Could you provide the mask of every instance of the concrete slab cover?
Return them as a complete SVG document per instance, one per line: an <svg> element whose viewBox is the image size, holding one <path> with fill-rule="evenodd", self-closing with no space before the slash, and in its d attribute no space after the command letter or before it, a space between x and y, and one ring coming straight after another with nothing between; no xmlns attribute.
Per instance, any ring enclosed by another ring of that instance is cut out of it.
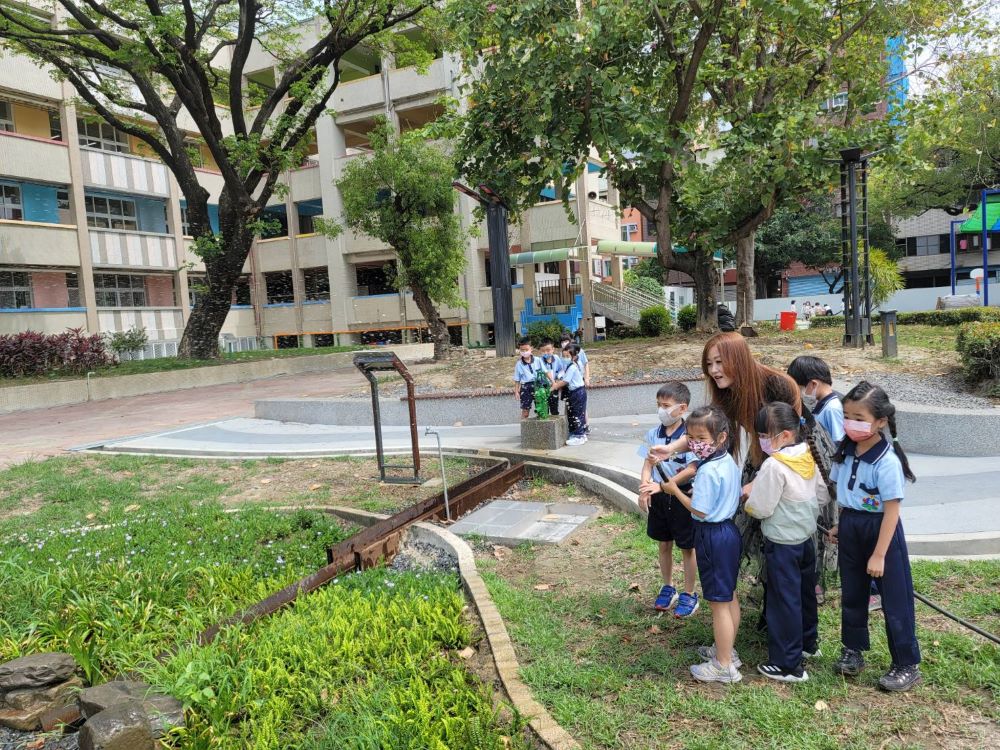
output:
<svg viewBox="0 0 1000 750"><path fill-rule="evenodd" d="M450 528L451 532L461 536L481 536L493 541L509 544L515 544L525 541L532 541L544 543L559 543L572 534L577 528L599 512L599 508L591 505L567 503L550 504L499 499L489 503L466 516ZM556 507L571 512L554 512Z"/></svg>

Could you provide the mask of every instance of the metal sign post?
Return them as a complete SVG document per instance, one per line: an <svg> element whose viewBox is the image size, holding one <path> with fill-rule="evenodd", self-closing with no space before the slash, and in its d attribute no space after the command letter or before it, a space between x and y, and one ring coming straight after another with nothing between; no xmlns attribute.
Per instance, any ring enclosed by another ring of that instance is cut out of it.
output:
<svg viewBox="0 0 1000 750"><path fill-rule="evenodd" d="M394 353L390 352L365 352L356 355L353 360L355 367L361 371L369 381L371 387L373 418L377 458L380 480L384 482L403 484L419 484L423 481L419 478L420 460L417 430L414 383L405 366ZM401 375L406 383L409 414L412 460L412 465L387 465L385 460L376 372L394 370ZM387 470L405 469L413 471L413 477L403 477L387 476Z"/></svg>

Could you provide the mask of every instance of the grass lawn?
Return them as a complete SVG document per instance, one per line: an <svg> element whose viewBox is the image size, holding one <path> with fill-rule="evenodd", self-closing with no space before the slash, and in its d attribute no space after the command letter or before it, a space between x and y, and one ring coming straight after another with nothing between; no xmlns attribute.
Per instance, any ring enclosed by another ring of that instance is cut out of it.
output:
<svg viewBox="0 0 1000 750"><path fill-rule="evenodd" d="M192 646L199 631L324 565L326 546L352 534L352 528L325 514L303 510L278 514L262 505L325 503L390 510L437 492L431 487L384 487L384 498L372 491L373 460L205 462L138 457L82 456L25 464L0 472L0 662L38 651L64 650L75 655L92 683L135 672L183 701L188 709L188 727L170 739L169 747L203 750L361 748L524 748L522 721L496 706L491 691L468 672L454 651L468 646L473 636L457 576L439 573L394 573L381 569L345 577L273 616L247 626L226 628L212 646ZM470 468L463 461L449 466L449 481L459 481ZM243 512L225 512L238 504Z"/></svg>
<svg viewBox="0 0 1000 750"><path fill-rule="evenodd" d="M917 603L918 631L924 658L924 685L906 695L887 695L876 690L876 680L889 666L881 613L873 615L869 666L856 683L833 675L830 667L839 654L839 611L835 591L821 610L822 656L809 666L810 681L794 686L773 683L756 674L756 665L766 657L766 641L752 631L758 609L744 600L744 625L737 642L744 663L742 684L732 686L702 685L691 680L687 668L697 660L694 647L712 642L710 614L706 605L688 622L657 615L650 607L659 585L654 542L646 538L644 524L635 517L609 512L578 533L573 543L555 547L519 547L507 556L480 550L477 561L514 641L524 677L536 696L585 748L754 748L903 748L976 749L1000 746L1000 649ZM991 632L1000 632L1000 562L936 563L917 562L913 564L916 589Z"/></svg>
<svg viewBox="0 0 1000 750"><path fill-rule="evenodd" d="M145 374L212 366L217 366L268 359L321 355L362 350L361 346L333 346L320 348L306 347L279 349L272 349L222 354L217 360L182 360L172 356L153 359L127 361L94 369L95 377L115 376ZM48 382L81 379L81 375L71 375L54 373L50 376L14 378L0 378L0 387L34 384Z"/></svg>

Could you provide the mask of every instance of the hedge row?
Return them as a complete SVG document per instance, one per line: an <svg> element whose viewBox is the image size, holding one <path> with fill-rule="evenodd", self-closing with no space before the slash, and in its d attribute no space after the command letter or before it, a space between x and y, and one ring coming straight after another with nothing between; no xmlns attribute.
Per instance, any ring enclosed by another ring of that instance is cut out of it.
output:
<svg viewBox="0 0 1000 750"><path fill-rule="evenodd" d="M55 373L83 374L95 367L110 364L113 359L101 334L86 335L81 329L77 328L58 334L45 334L31 331L0 335L0 377L16 377L48 375Z"/></svg>
<svg viewBox="0 0 1000 750"><path fill-rule="evenodd" d="M897 313L897 324L904 325L952 326L970 322L1000 322L1000 308L992 307L971 307L955 309L907 312ZM828 327L842 327L845 320L843 316L819 316L811 318L810 326L815 328ZM877 312L873 317L873 322L878 322L879 316Z"/></svg>
<svg viewBox="0 0 1000 750"><path fill-rule="evenodd" d="M991 380L1000 381L1000 322L974 322L964 324L960 327L956 342L956 347L962 361L964 373L969 381L976 382Z"/></svg>

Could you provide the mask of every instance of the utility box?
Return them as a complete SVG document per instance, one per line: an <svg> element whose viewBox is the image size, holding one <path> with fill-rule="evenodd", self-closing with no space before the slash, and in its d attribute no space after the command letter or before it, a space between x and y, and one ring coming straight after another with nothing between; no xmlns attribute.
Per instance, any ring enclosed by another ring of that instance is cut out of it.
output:
<svg viewBox="0 0 1000 750"><path fill-rule="evenodd" d="M882 347L882 351L883 357L892 358L896 358L898 353L897 340L897 310L884 310L880 312Z"/></svg>

